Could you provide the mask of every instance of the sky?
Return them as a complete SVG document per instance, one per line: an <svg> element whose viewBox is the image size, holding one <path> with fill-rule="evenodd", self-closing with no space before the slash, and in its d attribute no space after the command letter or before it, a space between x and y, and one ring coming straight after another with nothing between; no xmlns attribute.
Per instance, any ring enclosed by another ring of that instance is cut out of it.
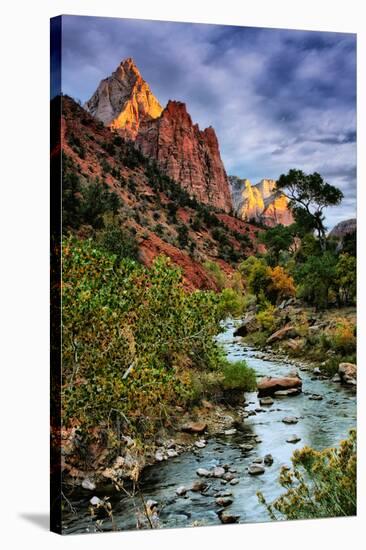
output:
<svg viewBox="0 0 366 550"><path fill-rule="evenodd" d="M185 102L194 122L198 122L201 129L213 125L218 136L222 158L228 174L250 179L254 184L264 178L276 179L291 168L301 169L307 173L317 171L331 184L340 188L344 194L342 205L327 209L326 224L330 230L339 221L356 216L356 35L341 33L212 25L94 17L64 16L62 23L62 91L83 103L92 95L101 80L111 74L123 59L131 56L156 97L164 107L170 98Z"/></svg>

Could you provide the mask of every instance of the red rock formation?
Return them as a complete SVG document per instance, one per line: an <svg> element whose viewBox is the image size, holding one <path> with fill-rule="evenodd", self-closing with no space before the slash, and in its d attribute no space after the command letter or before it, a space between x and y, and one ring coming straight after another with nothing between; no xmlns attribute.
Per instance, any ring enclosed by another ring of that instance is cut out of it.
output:
<svg viewBox="0 0 366 550"><path fill-rule="evenodd" d="M173 101L169 101L159 118L142 123L136 138L136 143L139 149L147 156L156 160L160 168L172 178L178 182L201 202L220 208L227 212L231 210L232 204L227 176L221 159L218 142L214 129L210 127L202 131L193 123L184 103Z"/></svg>

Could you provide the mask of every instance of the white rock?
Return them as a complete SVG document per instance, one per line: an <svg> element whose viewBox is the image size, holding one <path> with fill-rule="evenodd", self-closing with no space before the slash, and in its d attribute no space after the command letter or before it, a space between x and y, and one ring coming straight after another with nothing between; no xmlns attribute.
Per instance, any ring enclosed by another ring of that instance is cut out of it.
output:
<svg viewBox="0 0 366 550"><path fill-rule="evenodd" d="M94 490L96 489L96 485L88 478L84 478L81 484L84 489L89 490Z"/></svg>

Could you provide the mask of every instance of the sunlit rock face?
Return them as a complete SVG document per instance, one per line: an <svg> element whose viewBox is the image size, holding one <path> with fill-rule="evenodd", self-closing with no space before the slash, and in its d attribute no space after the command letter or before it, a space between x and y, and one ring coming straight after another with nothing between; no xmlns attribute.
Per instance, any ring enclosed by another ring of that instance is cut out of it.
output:
<svg viewBox="0 0 366 550"><path fill-rule="evenodd" d="M289 225L293 222L293 217L291 212L288 207L288 199L284 194L275 190L276 186L275 180L269 179L264 179L254 186L248 179L241 179L236 176L229 176L234 212L242 219L246 221L253 220L263 223L268 226L274 226L278 224Z"/></svg>
<svg viewBox="0 0 366 550"><path fill-rule="evenodd" d="M146 121L141 125L136 140L136 144L143 154L156 160L160 168L173 179L180 183L191 195L196 197L199 201L229 212L232 207L232 203L228 180L220 155L219 146L215 131L211 126L201 131L198 125L193 123L184 103L170 100L158 119Z"/></svg>
<svg viewBox="0 0 366 550"><path fill-rule="evenodd" d="M233 208L228 180L221 158L216 134L213 128L209 127L201 131L197 125L193 123L184 103L170 100L164 110L142 77L133 60L130 58L123 61L112 75L101 81L93 96L85 103L84 108L106 125L116 130L124 137L134 141L137 147L147 156L155 160L161 169L200 201L228 212Z"/></svg>
<svg viewBox="0 0 366 550"><path fill-rule="evenodd" d="M151 91L149 86L142 77L133 60L129 58L121 62L112 75L101 81L97 89L90 99L85 103L84 108L107 126L118 130L125 137L131 139L135 139L140 125L142 121L154 119L160 116L163 109Z"/></svg>

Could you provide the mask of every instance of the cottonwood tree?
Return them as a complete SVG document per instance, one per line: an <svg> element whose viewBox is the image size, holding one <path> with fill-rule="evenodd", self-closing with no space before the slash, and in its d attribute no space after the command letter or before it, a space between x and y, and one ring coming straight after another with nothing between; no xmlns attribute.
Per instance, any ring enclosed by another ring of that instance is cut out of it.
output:
<svg viewBox="0 0 366 550"><path fill-rule="evenodd" d="M306 174L300 170L292 169L286 174L282 174L276 184L277 189L283 192L290 200L289 205L290 209L294 211L295 218L306 218L308 223L317 233L322 250L326 249L326 228L324 224L325 217L323 212L326 207L337 205L342 201L343 197L342 191L326 182L319 173Z"/></svg>

